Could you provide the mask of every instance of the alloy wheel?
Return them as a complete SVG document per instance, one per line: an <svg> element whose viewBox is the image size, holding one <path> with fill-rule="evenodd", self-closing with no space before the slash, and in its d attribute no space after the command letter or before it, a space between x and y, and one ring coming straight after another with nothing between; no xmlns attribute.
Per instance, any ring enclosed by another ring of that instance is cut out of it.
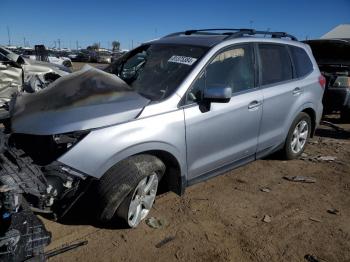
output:
<svg viewBox="0 0 350 262"><path fill-rule="evenodd" d="M309 128L308 124L305 120L301 120L296 126L293 132L293 136L290 144L292 152L296 154L300 153L304 148L308 137L309 132Z"/></svg>
<svg viewBox="0 0 350 262"><path fill-rule="evenodd" d="M134 191L129 205L128 214L128 223L130 227L136 227L140 222L142 220L147 216L154 202L158 186L159 180L158 182L158 177L156 173L153 174L144 178L139 182Z"/></svg>

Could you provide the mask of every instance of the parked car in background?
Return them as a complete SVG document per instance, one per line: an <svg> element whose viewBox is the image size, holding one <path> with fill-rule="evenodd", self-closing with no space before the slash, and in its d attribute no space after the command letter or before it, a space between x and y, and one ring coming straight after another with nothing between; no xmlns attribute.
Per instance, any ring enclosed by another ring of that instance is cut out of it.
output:
<svg viewBox="0 0 350 262"><path fill-rule="evenodd" d="M107 68L105 72L88 66L53 83L49 88L32 96L24 95L17 98L10 112L12 126L5 125L10 134L8 151L23 150L34 162L25 161L28 168L38 165L42 168L31 179L31 185L36 184L39 192L27 201L39 211L55 213L58 218L66 214L79 197L92 185L94 197L98 204L95 209L100 221L109 221L118 216L124 219L130 227L136 227L149 213L160 185L181 195L188 186L278 151L288 160L299 157L320 121L323 109L322 102L325 80L320 72L309 47L287 33L267 32L243 29L210 30L206 29L176 33L144 44L122 56ZM25 181L27 173L19 173L19 177Z"/></svg>
<svg viewBox="0 0 350 262"><path fill-rule="evenodd" d="M70 58L67 56L62 56L59 52L50 50L47 50L47 52L44 56L46 57L44 61L41 58L40 60L40 55L38 55L34 49L32 49L26 48L28 49L24 49L21 53L22 56L29 59L34 60L52 63L53 64L61 65L67 67L72 67L72 63Z"/></svg>
<svg viewBox="0 0 350 262"><path fill-rule="evenodd" d="M90 54L89 50L83 49L76 51L71 55L70 56L71 60L74 62L89 62L90 60Z"/></svg>
<svg viewBox="0 0 350 262"><path fill-rule="evenodd" d="M111 63L112 53L111 51L105 50L103 51L98 51L97 54L97 62L100 63L107 63L107 64Z"/></svg>
<svg viewBox="0 0 350 262"><path fill-rule="evenodd" d="M331 113L336 111L340 111L342 121L350 122L350 39L320 39L318 40L311 40L305 41L311 48L321 72L326 78L326 87L323 99L324 108L325 113Z"/></svg>

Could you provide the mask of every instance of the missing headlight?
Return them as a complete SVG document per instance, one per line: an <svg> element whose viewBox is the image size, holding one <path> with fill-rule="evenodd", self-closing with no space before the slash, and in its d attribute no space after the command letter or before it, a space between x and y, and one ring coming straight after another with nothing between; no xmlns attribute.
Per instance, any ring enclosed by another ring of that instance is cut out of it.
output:
<svg viewBox="0 0 350 262"><path fill-rule="evenodd" d="M89 132L83 132L79 131L81 132L75 132L63 134L53 135L53 139L56 144L59 145L66 145L67 149L71 147L78 142L84 138L88 133Z"/></svg>
<svg viewBox="0 0 350 262"><path fill-rule="evenodd" d="M9 142L10 146L14 146L19 149L21 149L28 155L33 159L34 163L42 166L47 165L56 160L62 155L67 152L70 148L83 139L89 132L78 131L78 132L67 133L63 134L55 135L48 135L42 136L38 135L18 134L11 134Z"/></svg>

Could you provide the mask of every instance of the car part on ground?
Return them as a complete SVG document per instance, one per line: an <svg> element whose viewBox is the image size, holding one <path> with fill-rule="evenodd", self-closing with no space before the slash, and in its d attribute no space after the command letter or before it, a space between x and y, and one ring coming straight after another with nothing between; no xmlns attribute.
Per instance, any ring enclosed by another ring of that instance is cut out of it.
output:
<svg viewBox="0 0 350 262"><path fill-rule="evenodd" d="M337 111L341 111L341 119L346 122L350 122L350 39L321 39L319 40L311 40L305 41L311 48L315 57L321 72L326 78L326 87L323 99L324 108L325 113L331 113Z"/></svg>
<svg viewBox="0 0 350 262"><path fill-rule="evenodd" d="M1 226L0 241L0 261L23 261L30 258L43 255L44 247L50 243L51 235L46 230L43 224L34 214L31 210L26 200L27 197L35 202L39 200L44 202L49 201L48 196L46 184L46 180L39 169L30 163L32 161L27 157L23 156L23 152L11 149L5 146L0 156L1 160L0 175L0 207L1 213L0 222ZM41 196L47 195L45 198Z"/></svg>

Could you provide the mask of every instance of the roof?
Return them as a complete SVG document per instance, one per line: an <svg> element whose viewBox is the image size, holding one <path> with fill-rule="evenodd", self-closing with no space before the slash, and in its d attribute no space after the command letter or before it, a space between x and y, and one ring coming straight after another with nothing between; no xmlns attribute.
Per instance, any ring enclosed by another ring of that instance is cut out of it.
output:
<svg viewBox="0 0 350 262"><path fill-rule="evenodd" d="M245 36L250 37L260 35L265 37L267 35L274 39L279 38L289 38L294 41L297 41L297 38L291 35L284 32L276 32L262 31L258 31L254 29L197 29L193 30L188 30L183 32L179 32L171 34L159 39L148 42L150 43L173 44L193 45L207 47L211 47L225 40L236 38L245 37Z"/></svg>
<svg viewBox="0 0 350 262"><path fill-rule="evenodd" d="M327 33L321 37L321 39L325 39L340 38L346 38L350 39L350 24L340 24Z"/></svg>
<svg viewBox="0 0 350 262"><path fill-rule="evenodd" d="M224 40L227 36L228 35L176 35L178 36L165 37L155 40L151 41L150 43L171 44L172 44L193 45L207 47L211 47L219 43Z"/></svg>

